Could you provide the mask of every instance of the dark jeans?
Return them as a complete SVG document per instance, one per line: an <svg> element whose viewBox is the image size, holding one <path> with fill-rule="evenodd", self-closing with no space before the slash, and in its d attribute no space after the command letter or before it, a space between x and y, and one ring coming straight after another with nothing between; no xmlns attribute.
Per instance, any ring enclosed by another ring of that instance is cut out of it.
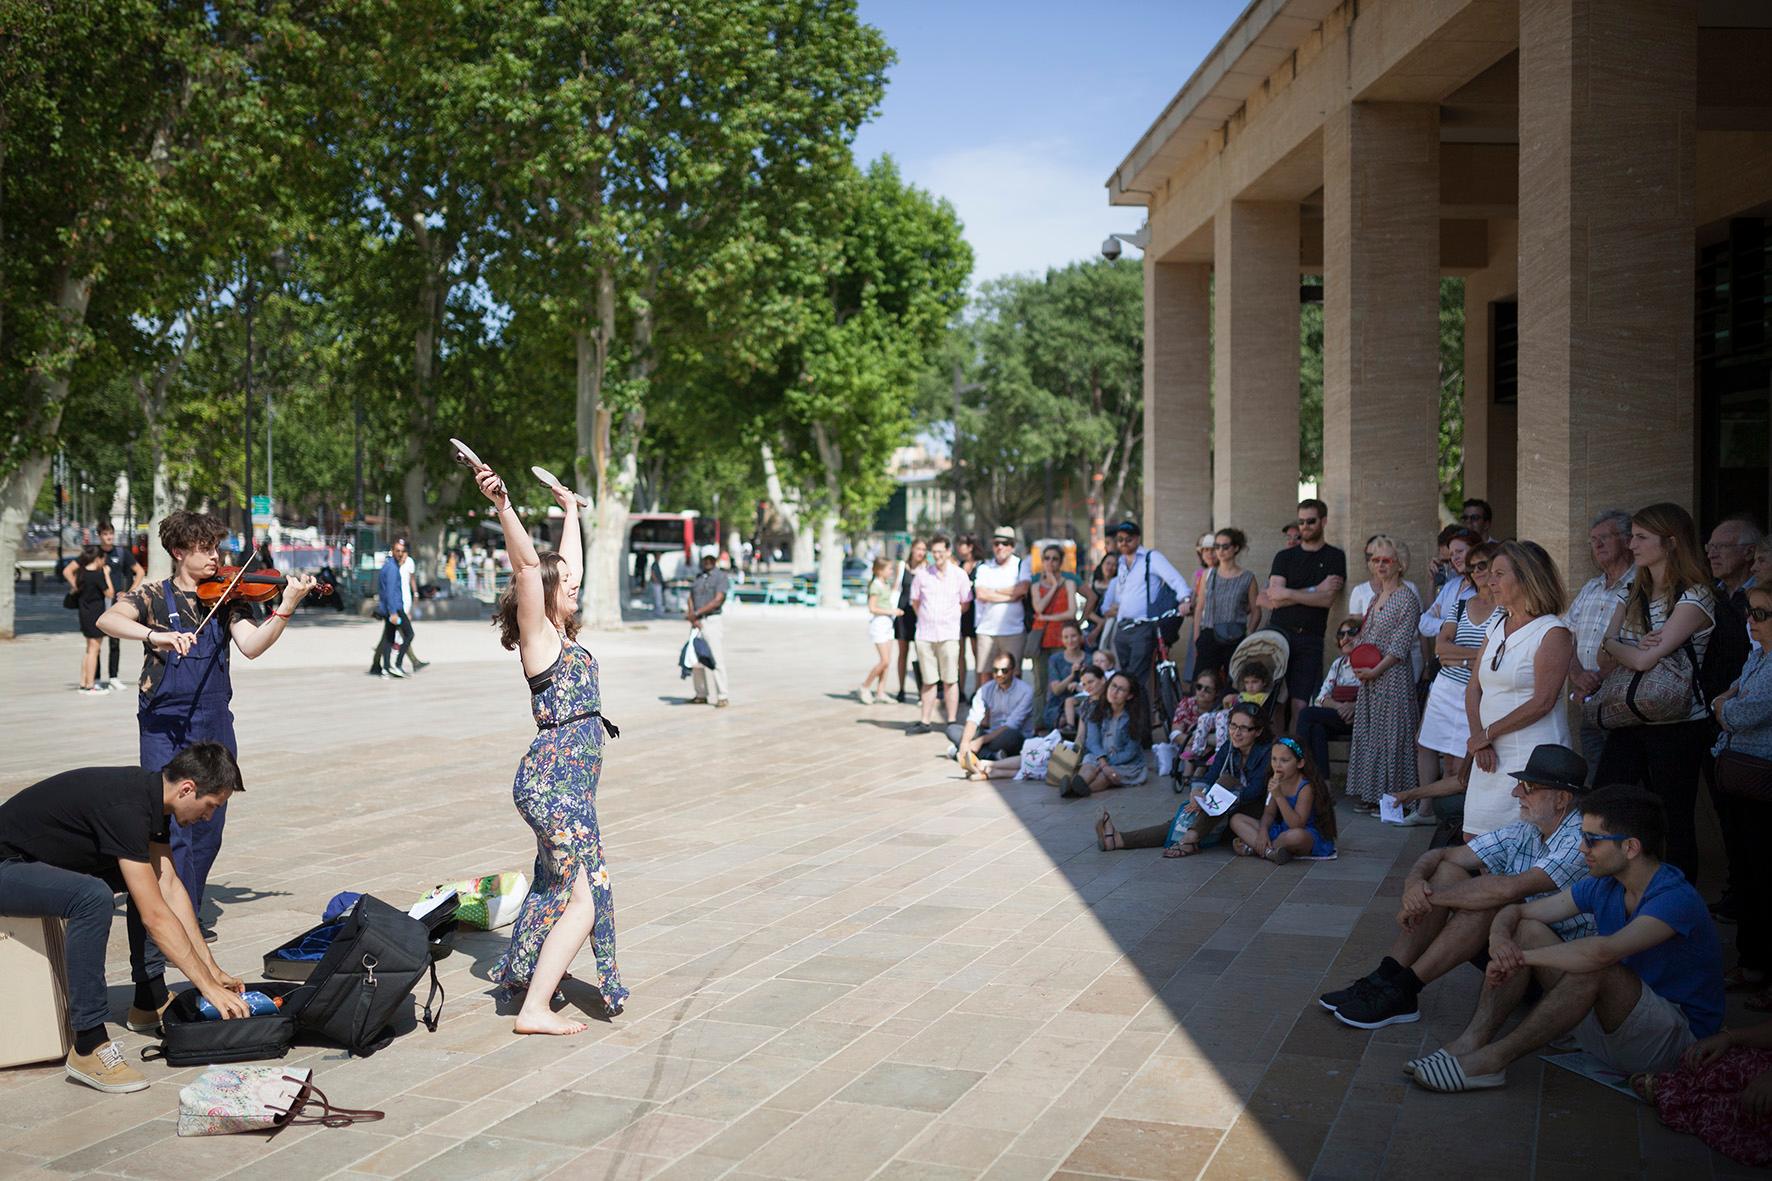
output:
<svg viewBox="0 0 1772 1181"><path fill-rule="evenodd" d="M1154 662L1159 625L1151 623L1124 623L1115 630L1114 645L1117 669L1125 673L1148 694L1151 686L1151 674Z"/></svg>
<svg viewBox="0 0 1772 1181"><path fill-rule="evenodd" d="M1663 725L1625 727L1609 732L1596 778L1597 784L1639 784L1661 798L1666 811L1666 861L1678 867L1696 887L1699 868L1695 818L1697 786L1710 728L1708 719Z"/></svg>
<svg viewBox="0 0 1772 1181"><path fill-rule="evenodd" d="M1738 918L1737 937L1738 962L1742 967L1772 972L1772 858L1749 856L1744 859L1738 868L1732 866L1731 878L1735 885ZM1739 797L1720 797L1730 799L1732 817L1748 834L1765 833L1772 825L1772 805Z"/></svg>
<svg viewBox="0 0 1772 1181"><path fill-rule="evenodd" d="M988 761L1019 754L1025 742L1025 735L1018 730L1009 730L984 745L978 752L978 757L982 760ZM945 732L950 742L958 746L964 733L964 723L956 722L948 725Z"/></svg>
<svg viewBox="0 0 1772 1181"><path fill-rule="evenodd" d="M1709 750L1717 735L1717 728L1712 725L1707 728L1705 739L1707 746L1702 759L1702 771L1718 820L1727 861L1727 876L1724 893L1738 894L1745 889L1748 864L1753 858L1752 841L1755 834L1764 830L1749 819L1752 807L1751 802L1721 792L1716 788L1715 761Z"/></svg>
<svg viewBox="0 0 1772 1181"><path fill-rule="evenodd" d="M108 677L113 680L118 678L120 670L121 652L121 640L113 635L109 638L108 649Z"/></svg>
<svg viewBox="0 0 1772 1181"><path fill-rule="evenodd" d="M1322 775L1331 775L1328 745L1331 740L1349 737L1353 731L1352 723L1343 720L1337 710L1327 706L1308 706L1299 713L1296 729L1297 736L1310 752Z"/></svg>
<svg viewBox="0 0 1772 1181"><path fill-rule="evenodd" d="M413 630L410 613L402 611L397 622L391 617L384 621L384 628L375 652L373 668L379 670L389 667L389 652L394 646L395 636L399 635L399 645L393 662L400 665L410 651L413 638Z"/></svg>
<svg viewBox="0 0 1772 1181"><path fill-rule="evenodd" d="M66 920L65 954L68 989L68 1014L71 1031L77 1032L102 1025L110 1018L105 978L105 958L115 899L112 888L100 879L38 862L13 860L0 862L0 915L31 917L58 917ZM132 942L132 965L140 962Z"/></svg>

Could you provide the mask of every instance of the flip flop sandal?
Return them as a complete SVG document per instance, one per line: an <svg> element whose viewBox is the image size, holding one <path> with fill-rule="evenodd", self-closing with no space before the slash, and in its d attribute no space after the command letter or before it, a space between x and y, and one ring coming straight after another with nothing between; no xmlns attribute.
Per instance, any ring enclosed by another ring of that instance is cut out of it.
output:
<svg viewBox="0 0 1772 1181"><path fill-rule="evenodd" d="M1174 846L1176 850L1175 857L1184 858L1198 854L1201 850L1201 842L1197 839L1190 841L1183 839Z"/></svg>
<svg viewBox="0 0 1772 1181"><path fill-rule="evenodd" d="M1424 1089L1440 1093L1453 1094L1477 1090L1502 1088L1506 1085L1505 1072L1483 1075L1467 1075L1458 1059L1441 1050L1418 1062L1413 1081Z"/></svg>
<svg viewBox="0 0 1772 1181"><path fill-rule="evenodd" d="M1233 850L1238 857L1252 857L1256 856L1253 847L1249 845L1240 838L1233 839Z"/></svg>

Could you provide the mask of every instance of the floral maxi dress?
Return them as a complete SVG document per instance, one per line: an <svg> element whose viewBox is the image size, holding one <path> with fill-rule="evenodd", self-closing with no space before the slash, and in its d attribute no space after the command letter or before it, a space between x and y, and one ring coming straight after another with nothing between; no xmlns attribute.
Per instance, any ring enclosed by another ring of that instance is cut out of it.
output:
<svg viewBox="0 0 1772 1181"><path fill-rule="evenodd" d="M613 904L595 807L596 790L601 770L605 725L601 717L597 662L582 646L569 641L551 668L529 679L533 714L539 731L519 767L512 790L516 809L538 838L530 891L514 924L508 949L492 973L493 981L515 989L527 986L544 940L569 903L581 866L591 887L596 910L591 942L600 978L599 989L610 1013L618 1013L629 993L622 985L616 961Z"/></svg>
<svg viewBox="0 0 1772 1181"><path fill-rule="evenodd" d="M1415 756L1418 716L1411 651L1418 642L1417 624L1422 608L1414 589L1405 581L1388 598L1382 608L1368 611L1358 641L1376 645L1385 655L1396 657L1398 662L1376 680L1363 683L1357 696L1347 775L1347 795L1372 804L1383 796L1417 787Z"/></svg>

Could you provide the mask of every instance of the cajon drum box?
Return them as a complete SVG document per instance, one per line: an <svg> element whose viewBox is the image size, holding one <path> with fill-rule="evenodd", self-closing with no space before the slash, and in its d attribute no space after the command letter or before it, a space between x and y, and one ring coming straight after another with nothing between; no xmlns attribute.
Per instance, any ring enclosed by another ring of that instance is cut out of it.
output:
<svg viewBox="0 0 1772 1181"><path fill-rule="evenodd" d="M0 1015L0 1068L65 1058L70 1048L71 1036L68 1029L65 948L65 921L59 918L18 917L0 916Z"/></svg>

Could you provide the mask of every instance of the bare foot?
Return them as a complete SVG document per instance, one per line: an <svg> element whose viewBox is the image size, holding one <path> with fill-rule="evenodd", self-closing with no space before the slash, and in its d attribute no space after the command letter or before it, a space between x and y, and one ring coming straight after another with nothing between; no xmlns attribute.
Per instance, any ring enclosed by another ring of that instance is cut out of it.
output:
<svg viewBox="0 0 1772 1181"><path fill-rule="evenodd" d="M537 1015L520 1012L515 1020L513 1031L518 1034L528 1034L570 1036L584 1032L588 1028L585 1023L568 1019L550 1011Z"/></svg>

